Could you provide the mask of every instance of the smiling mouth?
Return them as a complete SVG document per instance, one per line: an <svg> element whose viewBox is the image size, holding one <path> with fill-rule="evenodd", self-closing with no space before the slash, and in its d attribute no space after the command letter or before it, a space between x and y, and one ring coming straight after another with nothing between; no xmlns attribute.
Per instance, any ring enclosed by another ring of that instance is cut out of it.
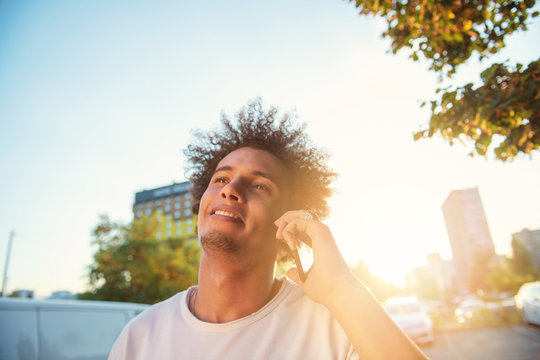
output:
<svg viewBox="0 0 540 360"><path fill-rule="evenodd" d="M227 211L221 210L215 210L217 211L213 212L213 215L218 215L227 217L233 219L237 221L241 221L239 217L232 213Z"/></svg>

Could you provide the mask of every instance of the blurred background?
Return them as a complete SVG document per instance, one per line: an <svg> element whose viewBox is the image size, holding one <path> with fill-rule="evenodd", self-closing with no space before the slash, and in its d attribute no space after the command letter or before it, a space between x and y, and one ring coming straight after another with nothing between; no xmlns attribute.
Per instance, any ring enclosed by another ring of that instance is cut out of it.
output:
<svg viewBox="0 0 540 360"><path fill-rule="evenodd" d="M340 174L331 203L332 214L327 220L347 261L372 287L381 300L406 289L433 299L491 292L506 292L512 297L521 283L537 279L540 264L532 254L540 249L540 164L537 151L503 162L490 151L484 156L467 156L473 147L472 142L449 144L438 135L414 142L413 133L429 126L431 106L419 107L422 101L437 100L436 88L480 83L480 73L493 62L528 63L539 58L539 20L528 18L528 31L518 31L506 37L504 48L481 62L474 55L450 78L428 70L430 64L423 58L413 61L407 49L392 55L390 39L380 37L387 27L384 18L359 14L353 3L342 1L127 2L80 1L4 2L0 3L0 266L3 271L10 251L4 294L32 293L34 297L85 293L92 299L110 274L120 273L126 287L135 279L117 260L130 258L117 242L125 239L165 243L171 248L160 255L177 266L162 278L179 271L185 278L167 291L181 291L195 280L198 245L192 239L191 214L174 214L190 207L185 193L182 149L189 143L191 128L211 129L217 125L222 112L231 116L250 99L261 97L265 106L275 105L284 111L296 111L317 144L326 147L331 155L330 165ZM511 273L513 280L507 284L496 283L497 271ZM529 265L523 270L515 255L517 249ZM170 257L170 250L183 249L184 258ZM164 295L135 301L152 303Z"/></svg>

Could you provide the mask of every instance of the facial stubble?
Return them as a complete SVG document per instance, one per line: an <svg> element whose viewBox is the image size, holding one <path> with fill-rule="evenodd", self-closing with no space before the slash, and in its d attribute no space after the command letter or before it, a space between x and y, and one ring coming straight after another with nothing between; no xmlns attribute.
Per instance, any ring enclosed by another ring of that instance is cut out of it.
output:
<svg viewBox="0 0 540 360"><path fill-rule="evenodd" d="M227 236L219 231L214 230L209 232L202 235L200 241L202 246L204 250L210 253L220 253L232 255L237 253L240 249L239 245L235 241L232 237Z"/></svg>

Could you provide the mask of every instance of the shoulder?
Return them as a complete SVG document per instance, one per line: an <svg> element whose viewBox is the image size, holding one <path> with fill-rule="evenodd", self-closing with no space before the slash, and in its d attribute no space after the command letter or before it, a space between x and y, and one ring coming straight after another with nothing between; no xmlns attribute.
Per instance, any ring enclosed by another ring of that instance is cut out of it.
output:
<svg viewBox="0 0 540 360"><path fill-rule="evenodd" d="M150 307L134 318L125 326L113 346L109 359L122 359L137 358L130 355L134 352L142 351L147 345L153 341L153 338L160 336L160 332L165 331L173 323L181 318L181 307L182 301L185 297L186 290Z"/></svg>
<svg viewBox="0 0 540 360"><path fill-rule="evenodd" d="M132 331L143 331L152 328L159 323L173 319L180 315L180 310L183 298L184 300L186 291L183 291L169 298L150 307L129 322L125 327Z"/></svg>

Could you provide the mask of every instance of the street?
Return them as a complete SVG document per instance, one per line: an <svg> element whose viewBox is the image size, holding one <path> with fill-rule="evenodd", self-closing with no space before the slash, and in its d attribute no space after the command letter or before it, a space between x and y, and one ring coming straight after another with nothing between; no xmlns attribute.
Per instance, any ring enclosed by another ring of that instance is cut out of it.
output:
<svg viewBox="0 0 540 360"><path fill-rule="evenodd" d="M435 334L435 341L432 345L420 346L430 359L435 360L507 360L540 360L540 327L536 326L510 326L508 327L502 327L472 330L454 331L440 332Z"/></svg>

